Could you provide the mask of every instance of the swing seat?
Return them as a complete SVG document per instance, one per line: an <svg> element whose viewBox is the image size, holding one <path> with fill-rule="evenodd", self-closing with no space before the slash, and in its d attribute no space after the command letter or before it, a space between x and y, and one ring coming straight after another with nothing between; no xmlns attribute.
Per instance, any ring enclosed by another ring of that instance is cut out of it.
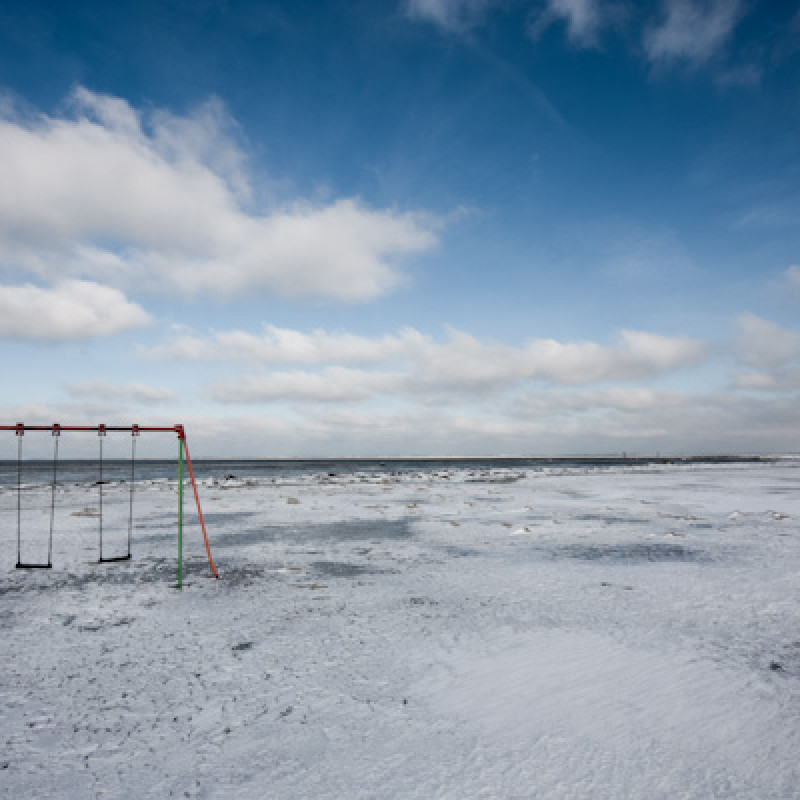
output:
<svg viewBox="0 0 800 800"><path fill-rule="evenodd" d="M120 556L108 557L101 557L98 561L98 563L105 563L127 561L132 560L132 556L129 552L128 554Z"/></svg>
<svg viewBox="0 0 800 800"><path fill-rule="evenodd" d="M47 564L31 563L27 563L19 562L15 565L17 569L52 569L52 564L48 563Z"/></svg>

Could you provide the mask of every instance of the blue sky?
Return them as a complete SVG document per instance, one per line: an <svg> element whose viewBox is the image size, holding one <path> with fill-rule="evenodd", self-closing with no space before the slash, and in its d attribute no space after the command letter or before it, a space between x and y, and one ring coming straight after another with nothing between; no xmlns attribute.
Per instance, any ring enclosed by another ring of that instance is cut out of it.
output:
<svg viewBox="0 0 800 800"><path fill-rule="evenodd" d="M663 452L770 452L800 449L800 4L732 0L681 0L647 3L582 0L400 0L396 2L209 2L9 2L0 7L0 344L4 366L0 416L11 422L185 422L198 454L267 457Z"/></svg>

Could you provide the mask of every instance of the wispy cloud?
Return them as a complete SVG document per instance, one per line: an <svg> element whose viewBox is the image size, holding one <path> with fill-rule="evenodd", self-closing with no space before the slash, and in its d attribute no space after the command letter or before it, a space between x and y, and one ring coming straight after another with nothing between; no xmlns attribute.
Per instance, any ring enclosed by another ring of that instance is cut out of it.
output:
<svg viewBox="0 0 800 800"><path fill-rule="evenodd" d="M794 265L787 268L784 273L785 284L792 293L796 293L800 298L800 266Z"/></svg>
<svg viewBox="0 0 800 800"><path fill-rule="evenodd" d="M567 38L575 47L598 47L599 35L606 26L618 23L625 16L619 3L603 2L596 0L547 0L543 8L532 14L529 26L529 33L535 40L548 26L562 21L566 26Z"/></svg>
<svg viewBox="0 0 800 800"><path fill-rule="evenodd" d="M111 335L148 324L152 321L150 315L138 305L129 301L119 290L88 281L61 281L52 288L43 288L31 285L17 286L0 286L0 337L15 339L27 339L43 341L66 341L83 340Z"/></svg>
<svg viewBox="0 0 800 800"><path fill-rule="evenodd" d="M223 403L239 403L248 404L278 401L325 403L349 403L361 401L375 394L394 393L403 386L404 375L358 370L339 367L330 367L317 374L305 371L275 372L261 376L249 376L220 383L212 387L212 393L215 399Z"/></svg>
<svg viewBox="0 0 800 800"><path fill-rule="evenodd" d="M73 383L69 383L65 385L66 390L75 397L90 398L97 400L125 400L138 403L151 404L163 403L174 399L174 393L169 389L154 387L136 382L116 384L103 379Z"/></svg>
<svg viewBox="0 0 800 800"><path fill-rule="evenodd" d="M742 314L738 319L739 335L735 344L734 353L741 368L733 377L732 386L737 389L762 392L791 392L800 389L800 335L792 331L784 329L774 323L751 314Z"/></svg>
<svg viewBox="0 0 800 800"><path fill-rule="evenodd" d="M771 372L751 371L745 371L738 373L734 376L733 383L734 388L746 390L768 392L788 392L800 390L800 366L788 368L784 367L776 369Z"/></svg>
<svg viewBox="0 0 800 800"><path fill-rule="evenodd" d="M406 11L410 17L430 21L444 30L453 33L461 33L473 27L482 21L490 8L502 4L502 0L407 0Z"/></svg>
<svg viewBox="0 0 800 800"><path fill-rule="evenodd" d="M412 328L405 328L396 333L371 338L344 332L330 332L315 329L309 333L268 325L261 334L255 334L239 330L220 332L207 336L192 334L180 334L172 341L141 352L150 357L190 361L227 360L245 360L273 364L367 364L383 362L396 357L404 357L426 343L424 336Z"/></svg>
<svg viewBox="0 0 800 800"><path fill-rule="evenodd" d="M340 198L322 205L301 199L280 207L253 211L246 157L228 132L232 124L216 100L184 118L163 111L143 114L121 99L79 89L72 95L70 116L21 115L6 107L0 121L0 269L16 274L33 273L42 279L87 277L115 286L179 288L183 293L209 293L219 297L261 290L285 296L319 295L346 301L363 301L383 295L399 284L398 258L431 249L436 243L438 221L426 214L369 208L355 198Z"/></svg>
<svg viewBox="0 0 800 800"><path fill-rule="evenodd" d="M499 0L406 0L407 16L433 23L443 32L460 34L476 32L485 25L491 11L502 9L512 17L520 9L526 34L535 42L551 26L561 26L571 47L603 49L603 34L613 30L622 33L634 51L658 69L677 67L694 68L714 63L714 81L720 88L752 88L760 83L770 60L780 59L793 49L799 14L766 44L762 41L748 42L744 48L733 40L737 25L750 10L751 5L744 0L661 0L660 4L639 4L625 0L531 0L522 4Z"/></svg>
<svg viewBox="0 0 800 800"><path fill-rule="evenodd" d="M743 314L738 317L739 335L736 352L743 363L753 367L759 368L780 366L800 356L800 336L792 331L784 330L774 323L752 314Z"/></svg>
<svg viewBox="0 0 800 800"><path fill-rule="evenodd" d="M690 65L698 65L708 61L721 52L729 41L736 25L744 11L744 4L739 0L672 0L664 3L664 19L646 32L644 41L646 54L652 62L663 65L683 63Z"/></svg>

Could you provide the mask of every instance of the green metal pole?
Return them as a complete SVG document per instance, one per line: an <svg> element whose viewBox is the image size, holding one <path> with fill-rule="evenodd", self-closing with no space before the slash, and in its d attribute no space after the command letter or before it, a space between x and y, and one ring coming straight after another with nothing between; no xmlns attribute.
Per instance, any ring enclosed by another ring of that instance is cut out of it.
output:
<svg viewBox="0 0 800 800"><path fill-rule="evenodd" d="M182 538L183 516L183 440L179 436L179 520L178 543L178 588L182 590Z"/></svg>

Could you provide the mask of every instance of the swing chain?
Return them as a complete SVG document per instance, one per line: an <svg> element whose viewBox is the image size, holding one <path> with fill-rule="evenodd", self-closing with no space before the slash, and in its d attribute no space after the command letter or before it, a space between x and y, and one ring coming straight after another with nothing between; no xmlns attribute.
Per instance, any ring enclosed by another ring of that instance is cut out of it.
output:
<svg viewBox="0 0 800 800"><path fill-rule="evenodd" d="M99 478L98 482L99 496L99 562L102 564L103 560L103 439L106 435L106 428L105 424L98 424L97 432L99 439Z"/></svg>
<svg viewBox="0 0 800 800"><path fill-rule="evenodd" d="M128 537L127 546L127 558L131 559L131 549L133 525L133 508L134 498L135 476L136 440L140 433L138 424L132 424L131 429L131 473L130 482L129 505Z"/></svg>
<svg viewBox="0 0 800 800"><path fill-rule="evenodd" d="M58 444L61 431L61 427L59 423L54 423L51 432L54 443L53 468L53 474L51 498L50 529L48 543L48 566L52 566L52 556L53 536L55 521L55 508L57 484Z"/></svg>

